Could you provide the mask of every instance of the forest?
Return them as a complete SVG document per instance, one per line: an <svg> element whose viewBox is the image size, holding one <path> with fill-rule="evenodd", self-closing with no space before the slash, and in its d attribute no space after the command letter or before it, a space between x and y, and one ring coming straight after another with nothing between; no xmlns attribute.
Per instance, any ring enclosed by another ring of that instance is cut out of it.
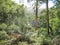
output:
<svg viewBox="0 0 60 45"><path fill-rule="evenodd" d="M29 11L28 9L30 8L27 9L27 8L28 7L23 4L18 4L11 0L0 0L0 45L60 45L60 0L54 0L53 4L54 2L54 5L53 6L49 8L49 1L53 1L51 0L34 0L34 2L32 6L31 5L32 10ZM41 8L38 8L42 6L39 6L43 4L46 4L46 8L44 9L39 9ZM28 4L30 0L27 0ZM32 2L33 0L30 1Z"/></svg>

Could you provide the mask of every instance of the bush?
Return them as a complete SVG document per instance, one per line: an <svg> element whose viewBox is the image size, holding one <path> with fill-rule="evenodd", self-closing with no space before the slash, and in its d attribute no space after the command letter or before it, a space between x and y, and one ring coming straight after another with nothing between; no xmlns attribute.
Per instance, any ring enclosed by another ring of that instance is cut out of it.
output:
<svg viewBox="0 0 60 45"><path fill-rule="evenodd" d="M4 31L0 31L0 40L2 40L9 39L9 38L6 32Z"/></svg>
<svg viewBox="0 0 60 45"><path fill-rule="evenodd" d="M7 27L8 26L4 23L3 22L0 26L1 29L6 29Z"/></svg>

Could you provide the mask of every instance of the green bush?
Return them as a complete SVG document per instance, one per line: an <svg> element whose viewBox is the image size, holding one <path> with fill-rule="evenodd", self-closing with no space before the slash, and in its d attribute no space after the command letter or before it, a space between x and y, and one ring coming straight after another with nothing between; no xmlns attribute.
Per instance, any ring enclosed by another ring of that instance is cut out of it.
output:
<svg viewBox="0 0 60 45"><path fill-rule="evenodd" d="M4 31L0 31L0 40L4 40L9 39L9 38L6 32Z"/></svg>

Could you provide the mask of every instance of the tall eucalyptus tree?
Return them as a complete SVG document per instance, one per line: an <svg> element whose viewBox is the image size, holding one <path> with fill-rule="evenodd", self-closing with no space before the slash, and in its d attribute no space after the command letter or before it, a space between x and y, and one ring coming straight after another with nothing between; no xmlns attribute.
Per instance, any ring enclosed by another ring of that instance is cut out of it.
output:
<svg viewBox="0 0 60 45"><path fill-rule="evenodd" d="M48 6L48 0L46 0L46 10L47 10L46 14L47 18L46 17L47 21L47 25L48 35L49 33L49 16L48 11L49 13Z"/></svg>
<svg viewBox="0 0 60 45"><path fill-rule="evenodd" d="M47 27L48 33L49 35L49 16L48 11L49 13L48 8L48 0L36 0L36 31L37 29L37 24L38 12L38 1L42 2L46 2L46 10L47 10L46 15L47 19L46 17L47 23Z"/></svg>
<svg viewBox="0 0 60 45"><path fill-rule="evenodd" d="M49 35L49 31L53 32L52 31L52 29L49 25L49 14L48 3L49 0L37 0L41 3L46 3L46 20L47 20L46 22L47 26L47 31ZM37 1L36 0L36 2L37 2ZM37 7L37 9L38 9L38 8ZM37 11L37 13L38 13L38 12ZM49 29L50 29L50 30L49 30Z"/></svg>
<svg viewBox="0 0 60 45"><path fill-rule="evenodd" d="M36 14L35 12L36 17L36 21L35 24L36 22L35 29L36 31L37 29L37 25L38 13L38 0L36 0Z"/></svg>
<svg viewBox="0 0 60 45"><path fill-rule="evenodd" d="M49 35L49 27L51 29L49 25L49 15L48 4L48 0L41 0L39 1L46 2L46 18L47 22L46 20L47 27L47 31Z"/></svg>
<svg viewBox="0 0 60 45"><path fill-rule="evenodd" d="M49 24L49 14L48 3L49 0L41 0L42 2L46 2L46 18L47 22L46 20L47 27L47 31L49 35L51 31L51 35L52 33L52 28ZM49 29L50 29L50 30L49 31Z"/></svg>

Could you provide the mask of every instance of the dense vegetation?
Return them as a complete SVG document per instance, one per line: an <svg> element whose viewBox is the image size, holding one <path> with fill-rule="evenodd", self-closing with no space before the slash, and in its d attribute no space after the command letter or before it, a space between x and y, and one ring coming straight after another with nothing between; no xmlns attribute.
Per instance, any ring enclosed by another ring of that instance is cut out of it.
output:
<svg viewBox="0 0 60 45"><path fill-rule="evenodd" d="M35 16L35 15L28 14L26 10L26 6L25 8L24 5L17 5L19 4L12 2L14 1L8 0L1 0L0 3L0 45L4 45L2 44L7 45L60 45L60 0L56 0L54 4L55 4L53 7L49 8L49 13L48 11L49 15L49 35L48 33L47 26L47 22L46 17L47 19L46 14L46 9L44 9L38 14L37 21L37 26L35 22L36 21ZM42 0L38 0L39 4L42 3L46 3L46 1ZM9 40L13 39L16 38L16 40L12 40L14 41L8 43L8 39ZM7 41L7 43L4 42ZM37 28L36 30L34 29ZM43 2L40 2L41 1Z"/></svg>

